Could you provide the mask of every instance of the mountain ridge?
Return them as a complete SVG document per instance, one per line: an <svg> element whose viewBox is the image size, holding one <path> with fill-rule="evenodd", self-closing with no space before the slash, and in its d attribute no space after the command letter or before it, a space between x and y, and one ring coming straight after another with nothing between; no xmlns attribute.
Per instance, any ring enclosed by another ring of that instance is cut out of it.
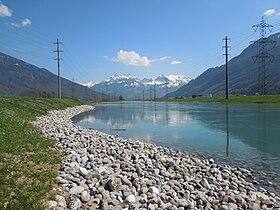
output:
<svg viewBox="0 0 280 210"><path fill-rule="evenodd" d="M183 85L188 83L190 80L190 78L183 75L166 75L162 74L155 78L146 78L140 79L130 74L116 74L111 76L110 78L103 81L94 83L89 82L82 85L90 85L91 89L113 95L118 96L122 95L125 99L130 100L134 100L145 99L152 99L154 96L154 88L156 88L156 97L159 98L165 95L166 91L173 91L177 89Z"/></svg>
<svg viewBox="0 0 280 210"><path fill-rule="evenodd" d="M0 95L9 96L25 95L30 96L35 96L37 95L46 97L57 97L57 75L56 75L44 68L40 68L36 66L21 60L0 52ZM91 90L71 81L61 77L62 95L63 98L77 98L83 100L90 100L95 101L105 99L110 97L104 94L98 93Z"/></svg>
<svg viewBox="0 0 280 210"><path fill-rule="evenodd" d="M253 57L259 53L258 45L251 44L246 48L237 56L233 58L229 62L229 75L230 95L253 95L258 94L258 62L254 62ZM181 87L177 90L164 96L164 98L183 97L192 97L193 95L212 96L216 97L225 95L225 65L221 65L216 67L210 68L205 71L187 84ZM269 39L273 40L277 43L275 47L269 46L268 50L270 54L274 55L274 61L268 65L268 69L269 77L270 82L267 88L267 93L273 94L280 93L280 33L276 33L269 36Z"/></svg>

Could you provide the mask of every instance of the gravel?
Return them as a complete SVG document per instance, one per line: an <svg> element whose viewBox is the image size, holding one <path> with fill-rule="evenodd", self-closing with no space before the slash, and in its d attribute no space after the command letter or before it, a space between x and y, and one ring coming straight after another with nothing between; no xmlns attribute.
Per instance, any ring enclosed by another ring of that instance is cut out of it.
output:
<svg viewBox="0 0 280 210"><path fill-rule="evenodd" d="M37 118L33 124L40 128L43 135L56 140L56 148L65 155L60 168L57 179L58 185L56 192L61 192L56 197L56 201L48 201L48 208L53 209L128 209L181 209L215 209L220 210L232 209L280 209L280 198L275 194L257 186L250 181L253 176L252 172L243 168L238 168L227 165L217 165L213 159L200 159L194 155L171 149L130 139L125 139L118 136L114 136L92 129L83 128L72 123L71 118L80 113L92 110L95 107L86 105L58 111L51 111L48 115Z"/></svg>

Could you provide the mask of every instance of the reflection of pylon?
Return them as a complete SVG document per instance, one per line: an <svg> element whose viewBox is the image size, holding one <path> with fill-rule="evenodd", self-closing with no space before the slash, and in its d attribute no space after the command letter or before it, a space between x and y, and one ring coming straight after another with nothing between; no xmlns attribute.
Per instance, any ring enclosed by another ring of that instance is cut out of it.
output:
<svg viewBox="0 0 280 210"><path fill-rule="evenodd" d="M154 82L154 101L156 101L156 84Z"/></svg>
<svg viewBox="0 0 280 210"><path fill-rule="evenodd" d="M153 93L153 89L151 85L150 87L150 100L152 100L153 96L152 98Z"/></svg>
<svg viewBox="0 0 280 210"><path fill-rule="evenodd" d="M258 59L259 64L258 71L258 90L259 94L264 95L266 94L267 90L268 79L267 64L270 62L272 62L274 57L270 54L268 52L267 48L268 44L272 44L273 48L274 46L275 48L276 42L266 37L267 33L267 31L271 32L273 28L273 26L269 24L266 23L264 17L262 17L262 19L260 23L256 25L253 25L254 32L255 31L260 30L260 34L261 38L253 43L258 44L259 48L259 53L255 56L253 56L253 58L256 62Z"/></svg>

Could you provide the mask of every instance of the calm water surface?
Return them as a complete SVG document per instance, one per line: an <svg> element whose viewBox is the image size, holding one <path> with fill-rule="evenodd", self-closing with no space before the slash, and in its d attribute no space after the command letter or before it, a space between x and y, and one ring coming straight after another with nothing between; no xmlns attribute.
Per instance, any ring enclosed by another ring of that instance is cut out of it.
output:
<svg viewBox="0 0 280 210"><path fill-rule="evenodd" d="M134 139L138 139L147 142L170 147L188 152L195 153L208 158L213 157L217 162L222 163L252 168L260 175L265 174L265 179L260 181L265 185L270 185L266 183L271 180L276 186L276 191L279 192L280 178L280 105L254 104L231 104L209 103L177 103L155 102L124 102L122 103L109 103L96 105L96 110L84 113L75 117L74 121L78 124L85 127L92 128L111 134Z"/></svg>

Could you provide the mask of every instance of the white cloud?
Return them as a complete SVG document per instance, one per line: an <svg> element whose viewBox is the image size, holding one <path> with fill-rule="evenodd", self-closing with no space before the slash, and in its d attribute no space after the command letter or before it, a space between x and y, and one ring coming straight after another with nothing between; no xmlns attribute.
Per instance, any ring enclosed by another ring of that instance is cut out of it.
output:
<svg viewBox="0 0 280 210"><path fill-rule="evenodd" d="M171 56L164 56L159 58L160 61L164 61L171 58Z"/></svg>
<svg viewBox="0 0 280 210"><path fill-rule="evenodd" d="M181 64L182 62L181 61L173 60L173 62L172 60L170 64L173 65Z"/></svg>
<svg viewBox="0 0 280 210"><path fill-rule="evenodd" d="M31 23L30 19L26 18L25 19L20 22L22 23L12 23L12 26L19 28L21 28L31 25Z"/></svg>
<svg viewBox="0 0 280 210"><path fill-rule="evenodd" d="M112 61L116 62L120 62L126 65L141 66L150 66L150 60L145 56L141 57L139 54L134 51L130 51L130 52L122 50L120 50L117 54L117 56L112 58Z"/></svg>
<svg viewBox="0 0 280 210"><path fill-rule="evenodd" d="M29 25L31 25L31 21L27 18L25 18L22 22L22 26L25 27Z"/></svg>
<svg viewBox="0 0 280 210"><path fill-rule="evenodd" d="M120 50L117 54L117 56L112 58L112 61L116 62L120 62L126 65L143 66L152 66L150 65L154 62L160 62L165 61L170 59L174 59L173 57L169 56L163 56L158 58L150 59L148 57L144 56L141 57L137 52L133 51L128 51ZM173 65L181 64L182 62L177 60L173 60L169 63Z"/></svg>
<svg viewBox="0 0 280 210"><path fill-rule="evenodd" d="M12 10L11 10L0 1L0 16L3 17L11 17L12 15Z"/></svg>
<svg viewBox="0 0 280 210"><path fill-rule="evenodd" d="M11 23L12 26L20 28L21 26L21 24L13 23Z"/></svg>
<svg viewBox="0 0 280 210"><path fill-rule="evenodd" d="M164 61L168 59L171 59L171 56L163 56L159 58L151 59L149 60L151 63L154 62Z"/></svg>
<svg viewBox="0 0 280 210"><path fill-rule="evenodd" d="M275 9L268 9L270 10L266 10L264 13L264 15L269 16L275 13L276 12Z"/></svg>

